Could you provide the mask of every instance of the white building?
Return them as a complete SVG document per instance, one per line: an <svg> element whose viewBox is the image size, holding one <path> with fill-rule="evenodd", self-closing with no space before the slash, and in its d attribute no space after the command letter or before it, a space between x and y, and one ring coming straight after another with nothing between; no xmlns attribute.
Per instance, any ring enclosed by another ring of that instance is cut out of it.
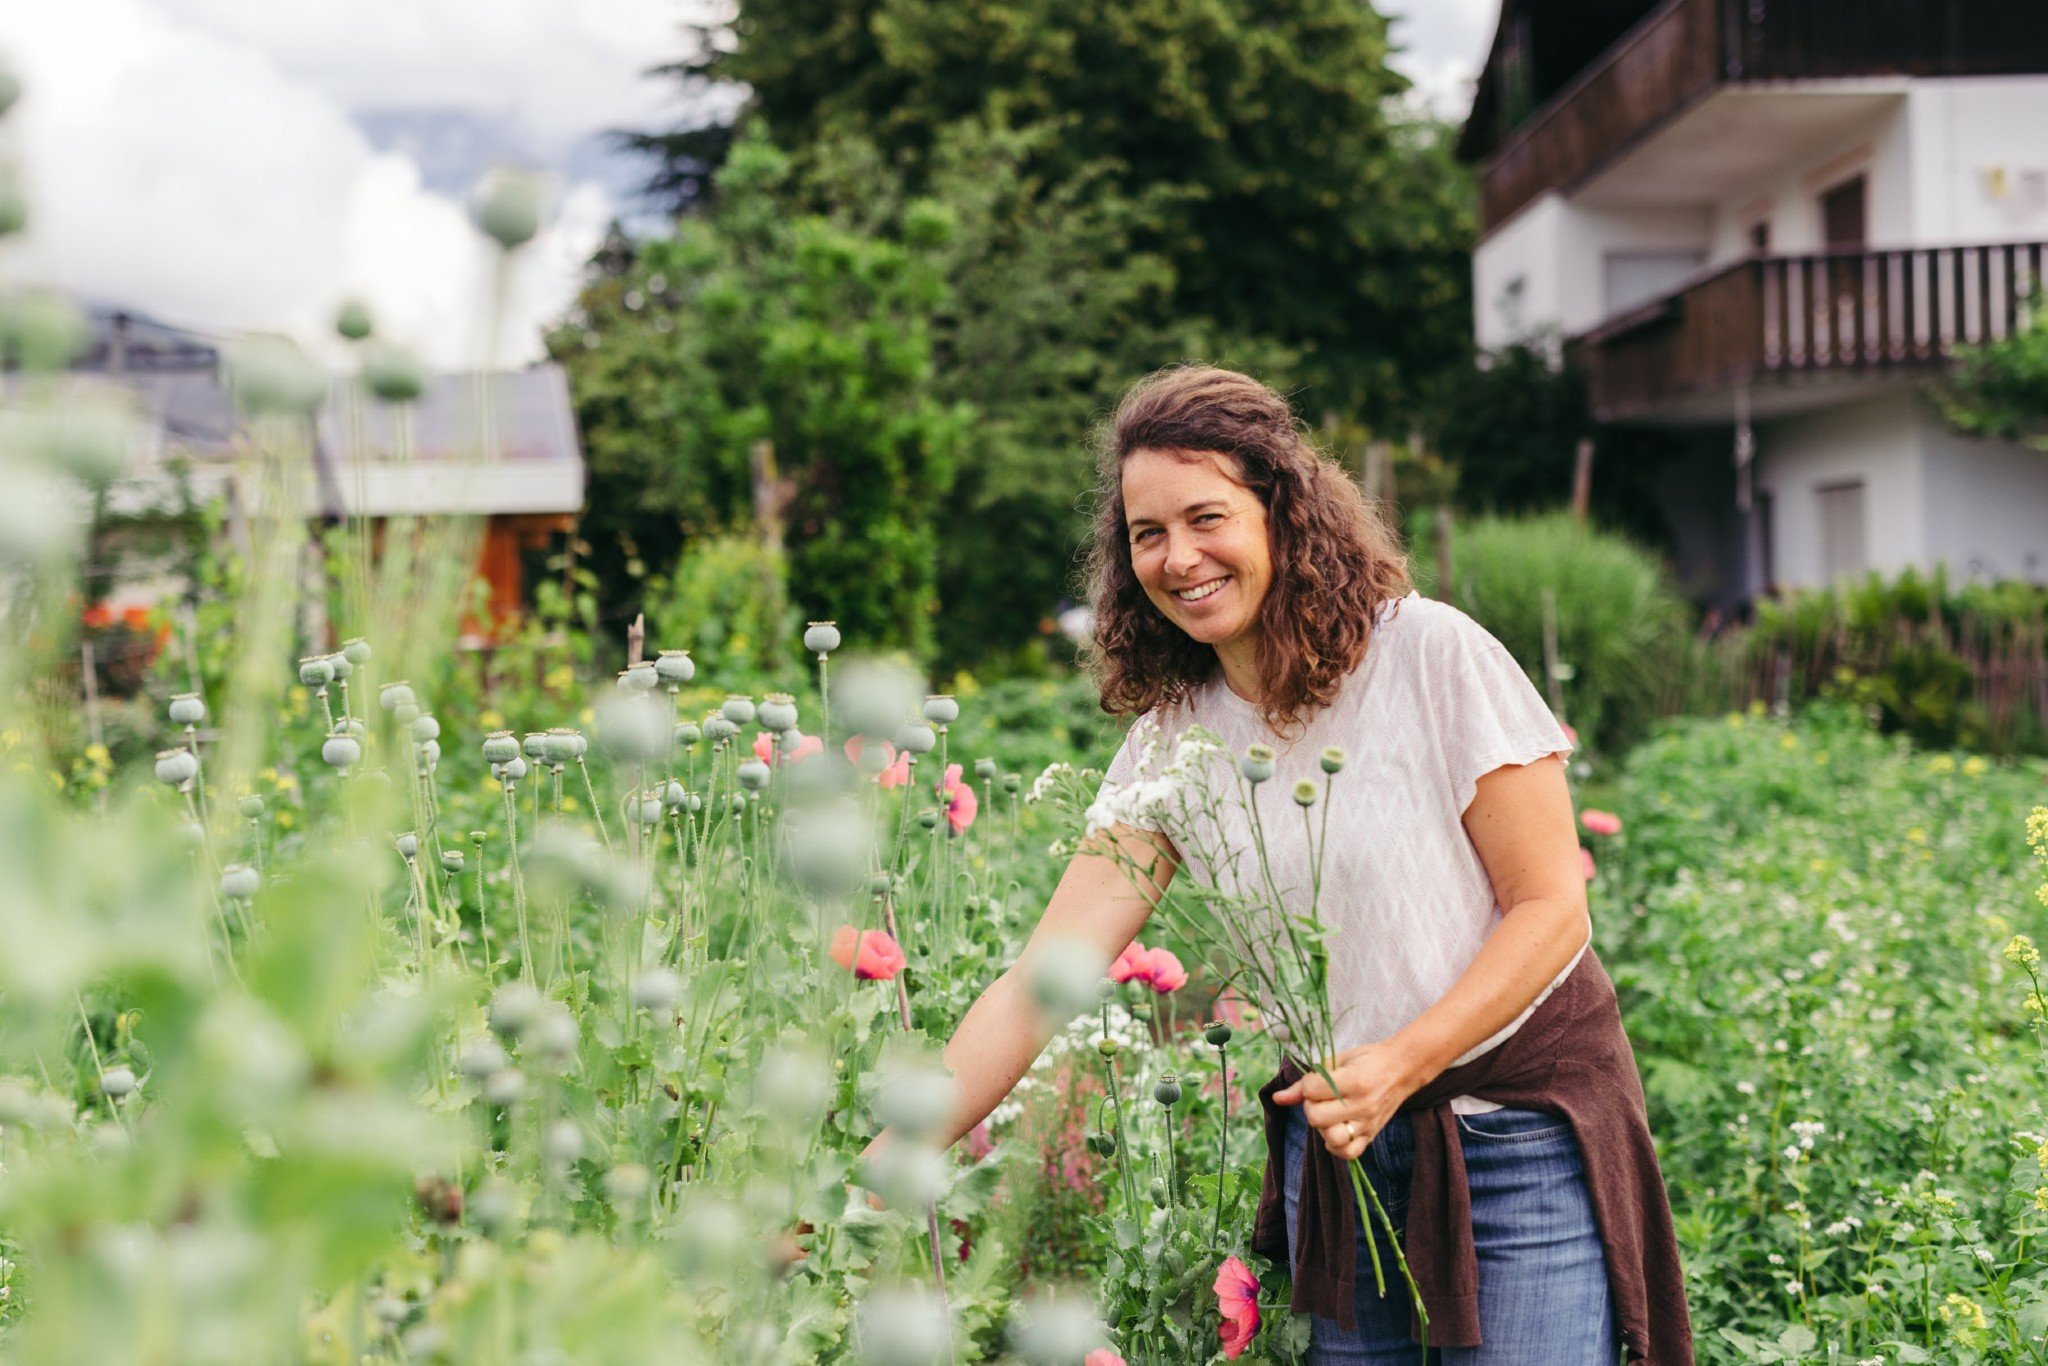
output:
<svg viewBox="0 0 2048 1366"><path fill-rule="evenodd" d="M2048 453L1953 434L1924 394L1959 344L2000 337L2026 322L2048 260L2048 2L2033 0L1506 0L1459 151L1479 166L1483 237L1474 254L1475 332L1482 349L1540 336L1562 337L1582 361L1598 420L1705 432L1712 457L1673 470L1661 493L1679 539L1679 572L1712 599L1731 604L1773 587L1811 587L1865 572L1947 564L1951 576L2048 580Z"/></svg>

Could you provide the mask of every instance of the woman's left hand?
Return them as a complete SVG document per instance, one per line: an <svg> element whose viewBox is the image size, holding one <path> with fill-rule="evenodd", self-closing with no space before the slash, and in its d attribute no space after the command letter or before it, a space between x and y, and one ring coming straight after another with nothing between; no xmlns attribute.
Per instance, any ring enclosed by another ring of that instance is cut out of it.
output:
<svg viewBox="0 0 2048 1366"><path fill-rule="evenodd" d="M1357 1159L1404 1102L1418 1087L1404 1050L1388 1041L1363 1045L1338 1055L1327 1069L1338 1085L1335 1092L1319 1073L1310 1073L1272 1097L1278 1105L1303 1104L1305 1120L1318 1131L1328 1150L1341 1161Z"/></svg>

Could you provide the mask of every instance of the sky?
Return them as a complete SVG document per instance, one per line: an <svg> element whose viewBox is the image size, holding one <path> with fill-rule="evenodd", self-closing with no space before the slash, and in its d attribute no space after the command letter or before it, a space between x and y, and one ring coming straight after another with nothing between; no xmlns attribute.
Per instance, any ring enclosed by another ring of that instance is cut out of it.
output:
<svg viewBox="0 0 2048 1366"><path fill-rule="evenodd" d="M49 0L0 6L0 57L22 78L24 98L0 125L0 155L20 163L31 199L29 232L0 245L0 287L30 281L208 333L282 332L323 351L334 347L330 322L344 298L368 302L384 337L412 347L438 369L524 363L542 355L541 330L571 307L591 253L614 217L632 217L643 166L609 144L608 129L665 127L705 113L684 106L673 82L646 73L683 49L683 26L712 0ZM1406 0L1385 6L1417 97L1448 116L1461 115L1491 31L1495 0ZM542 167L554 185L547 226L511 263L502 310L492 310L497 254L468 222L468 189L498 163Z"/></svg>

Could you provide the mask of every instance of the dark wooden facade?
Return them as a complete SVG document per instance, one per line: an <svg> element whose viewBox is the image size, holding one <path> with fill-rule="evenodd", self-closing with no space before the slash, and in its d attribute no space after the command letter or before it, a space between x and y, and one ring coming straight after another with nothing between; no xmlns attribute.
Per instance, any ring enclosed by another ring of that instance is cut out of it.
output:
<svg viewBox="0 0 2048 1366"><path fill-rule="evenodd" d="M1585 335L1577 344L1596 418L1611 421L1658 415L1692 396L1726 390L1737 384L1768 385L1941 367L1959 346L2007 337L2027 324L2048 260L2048 244L2033 242L1977 246L1838 252L1743 259Z"/></svg>
<svg viewBox="0 0 2048 1366"><path fill-rule="evenodd" d="M1569 190L1680 112L1726 85L1848 77L1994 75L2048 71L2048 4L2041 0L1664 0L1637 18L1591 62L1551 90L1557 72L1544 73L1527 52L1542 53L1541 25L1553 25L1582 40L1628 17L1626 8L1573 6L1572 0L1508 0L1459 148L1467 159L1479 162L1481 231L1490 231L1546 191Z"/></svg>

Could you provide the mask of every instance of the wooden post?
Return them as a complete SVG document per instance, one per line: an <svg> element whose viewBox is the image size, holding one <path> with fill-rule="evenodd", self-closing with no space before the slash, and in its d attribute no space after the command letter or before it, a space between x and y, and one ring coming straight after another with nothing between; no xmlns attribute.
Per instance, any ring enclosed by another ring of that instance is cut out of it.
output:
<svg viewBox="0 0 2048 1366"><path fill-rule="evenodd" d="M1571 495L1571 510L1574 523L1583 527L1588 519L1590 498L1590 484L1594 452L1594 441L1589 437L1582 437L1577 444Z"/></svg>
<svg viewBox="0 0 2048 1366"><path fill-rule="evenodd" d="M1385 474L1388 463L1388 445L1382 438L1367 441L1364 451L1362 484L1365 495L1370 500L1379 501L1384 499Z"/></svg>
<svg viewBox="0 0 2048 1366"><path fill-rule="evenodd" d="M642 661L644 652L645 634L644 613L638 613L627 630L628 666L636 665Z"/></svg>

